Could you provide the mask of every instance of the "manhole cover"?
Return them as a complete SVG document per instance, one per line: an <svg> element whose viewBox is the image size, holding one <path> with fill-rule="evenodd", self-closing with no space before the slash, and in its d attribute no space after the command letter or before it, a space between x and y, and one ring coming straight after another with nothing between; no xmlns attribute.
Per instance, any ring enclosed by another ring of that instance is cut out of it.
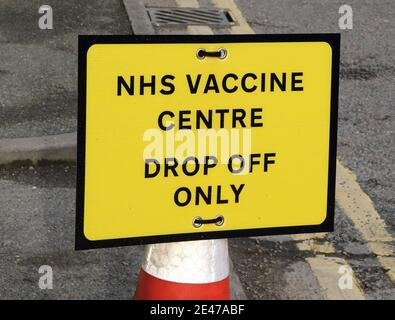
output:
<svg viewBox="0 0 395 320"><path fill-rule="evenodd" d="M231 15L228 11L223 9L203 8L158 8L151 8L147 9L150 18L154 26L173 25L185 24L186 25L212 25L225 26L234 25L235 22Z"/></svg>

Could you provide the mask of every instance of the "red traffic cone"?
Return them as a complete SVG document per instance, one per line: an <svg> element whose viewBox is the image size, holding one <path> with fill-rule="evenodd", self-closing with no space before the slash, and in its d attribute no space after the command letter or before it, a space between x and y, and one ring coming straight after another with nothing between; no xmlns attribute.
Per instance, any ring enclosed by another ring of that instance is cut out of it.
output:
<svg viewBox="0 0 395 320"><path fill-rule="evenodd" d="M229 300L230 296L228 244L226 239L220 240L209 240L182 242L148 245L145 249L145 255L134 298L137 300Z"/></svg>

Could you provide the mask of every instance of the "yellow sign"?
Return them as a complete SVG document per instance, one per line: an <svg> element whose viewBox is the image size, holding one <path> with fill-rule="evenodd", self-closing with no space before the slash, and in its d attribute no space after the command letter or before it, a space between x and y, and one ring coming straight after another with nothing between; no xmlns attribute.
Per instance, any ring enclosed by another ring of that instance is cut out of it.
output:
<svg viewBox="0 0 395 320"><path fill-rule="evenodd" d="M148 37L126 36L84 36L80 38L78 179L76 245L77 249L160 242L241 236L305 232L330 231L333 227L339 46L339 35L314 35L176 36L152 36Z"/></svg>

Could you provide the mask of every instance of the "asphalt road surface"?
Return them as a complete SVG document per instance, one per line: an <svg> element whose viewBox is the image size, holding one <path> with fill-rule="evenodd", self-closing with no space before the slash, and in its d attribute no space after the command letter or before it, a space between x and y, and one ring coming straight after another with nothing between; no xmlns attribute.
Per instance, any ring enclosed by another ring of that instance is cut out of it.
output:
<svg viewBox="0 0 395 320"><path fill-rule="evenodd" d="M115 0L90 0L82 2L75 0L67 1L55 0L50 3L53 10L53 22L54 28L50 30L42 30L38 28L38 8L43 5L42 1L5 0L0 2L0 91L1 95L0 104L0 138L29 137L72 132L76 130L77 104L77 60L78 34L129 34L131 31L127 16L121 1Z"/></svg>
<svg viewBox="0 0 395 320"><path fill-rule="evenodd" d="M93 251L74 251L75 186L76 180L76 169L74 164L51 164L42 166L17 166L13 168L8 167L0 169L0 201L1 205L0 242L0 298L11 299L131 299L134 293L134 289L141 263L143 248L138 246L127 248L104 249ZM38 268L43 265L52 266L53 276L53 290L41 290L37 284L41 275Z"/></svg>

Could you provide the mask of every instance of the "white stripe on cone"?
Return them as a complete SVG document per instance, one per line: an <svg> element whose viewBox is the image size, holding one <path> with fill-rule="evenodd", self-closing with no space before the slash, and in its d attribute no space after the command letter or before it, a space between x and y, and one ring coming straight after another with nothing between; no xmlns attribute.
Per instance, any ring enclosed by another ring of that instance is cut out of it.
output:
<svg viewBox="0 0 395 320"><path fill-rule="evenodd" d="M224 279L229 276L228 242L226 238L219 240L206 240L170 243L147 245L145 248L145 255L142 267L144 271L157 278L168 281L183 283L207 283L216 282Z"/></svg>

